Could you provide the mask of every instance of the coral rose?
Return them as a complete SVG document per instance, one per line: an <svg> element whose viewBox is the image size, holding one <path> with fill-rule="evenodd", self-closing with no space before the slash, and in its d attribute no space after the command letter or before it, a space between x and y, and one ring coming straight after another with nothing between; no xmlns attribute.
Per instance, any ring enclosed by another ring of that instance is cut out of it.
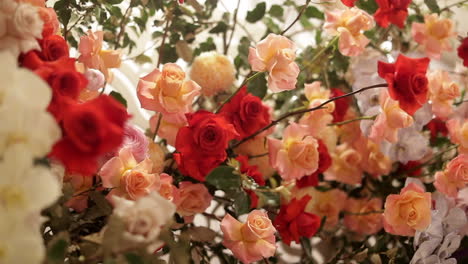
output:
<svg viewBox="0 0 468 264"><path fill-rule="evenodd" d="M349 184L360 184L362 180L363 173L361 167L360 169L360 164L362 160L362 157L359 152L358 152L347 143L343 143L338 146L335 151L331 153L332 161L332 165L324 174L326 180L333 180L344 183Z"/></svg>
<svg viewBox="0 0 468 264"><path fill-rule="evenodd" d="M268 36L257 44L256 48L250 48L248 59L253 71L261 72L265 71L269 71L268 80L268 88L275 93L287 90L291 90L295 88L300 70L298 66L295 62L295 56L296 48L294 43L286 37L274 34L269 34Z"/></svg>
<svg viewBox="0 0 468 264"><path fill-rule="evenodd" d="M448 118L453 111L453 107L452 107L454 99L460 96L460 89L458 85L450 79L449 74L444 71L438 70L428 74L430 99L432 103L432 112L438 117L442 119Z"/></svg>
<svg viewBox="0 0 468 264"><path fill-rule="evenodd" d="M201 93L206 96L211 96L223 91L229 91L235 80L235 74L236 72L233 64L226 56L213 51L202 53L194 59L191 67L190 78L198 84L201 88Z"/></svg>
<svg viewBox="0 0 468 264"><path fill-rule="evenodd" d="M257 166L258 171L260 172L265 179L267 179L273 175L277 171L270 166L269 156L265 154L268 153L268 144L264 144L266 137L258 136L245 142L234 149L235 153L239 155L256 156L256 157L248 159L248 163L253 166Z"/></svg>
<svg viewBox="0 0 468 264"><path fill-rule="evenodd" d="M460 153L468 154L468 121L467 119L463 120L457 119L459 118L455 118L447 121L446 125L449 133L450 139L453 143L459 144L459 148L458 149Z"/></svg>
<svg viewBox="0 0 468 264"><path fill-rule="evenodd" d="M412 115L427 102L428 86L428 81L426 77L426 73L430 60L426 58L413 59L400 54L394 64L389 63L385 63L381 61L378 62L378 72L379 76L387 81L388 85L389 94L391 98L398 101L401 108L402 109L409 114Z"/></svg>
<svg viewBox="0 0 468 264"><path fill-rule="evenodd" d="M407 236L414 236L415 232L424 230L431 224L431 193L425 192L423 188L417 184L412 182L401 190L400 194L392 194L388 196L385 203L384 218L384 227L386 232L396 235Z"/></svg>
<svg viewBox="0 0 468 264"><path fill-rule="evenodd" d="M361 235L369 235L377 233L381 229L383 225L383 216L379 212L382 208L382 200L379 198L365 199L360 199L348 198L347 203L345 209L350 214L346 214L344 218L344 224L348 229Z"/></svg>
<svg viewBox="0 0 468 264"><path fill-rule="evenodd" d="M461 154L449 162L447 166L443 172L437 172L435 176L435 180L434 185L438 191L447 195L451 197L457 197L458 191L461 189L465 188L468 181L468 154Z"/></svg>
<svg viewBox="0 0 468 264"><path fill-rule="evenodd" d="M326 129L327 125L332 122L333 118L332 114L335 109L335 102L329 103L322 109L306 113L301 117L300 122L301 125L307 125L310 132L312 136L317 137L322 134L324 129ZM323 103L329 99L331 94L330 90L323 87L319 81L316 81L310 84L305 84L304 93L309 103L308 108L316 107Z"/></svg>
<svg viewBox="0 0 468 264"><path fill-rule="evenodd" d="M316 139L308 134L307 127L291 122L289 126L284 131L284 135L282 140L269 138L268 141L270 162L284 180L290 180L299 179L316 171L318 167L319 152L318 151L318 143Z"/></svg>
<svg viewBox="0 0 468 264"><path fill-rule="evenodd" d="M141 78L138 84L137 91L138 98L143 108L150 110L159 112L163 114L182 114L190 112L193 100L200 92L200 87L194 82L190 80L185 80L185 72L176 64L172 63L164 64L162 71L156 69L147 75Z"/></svg>
<svg viewBox="0 0 468 264"><path fill-rule="evenodd" d="M435 59L440 59L442 51L452 51L450 40L457 35L454 31L454 27L453 22L449 19L445 19L441 18L436 14L426 14L424 17L425 23L418 23L416 22L412 23L412 35L414 40L418 43L423 46L427 55L428 56Z"/></svg>
<svg viewBox="0 0 468 264"><path fill-rule="evenodd" d="M275 239L275 233L276 231L266 213L259 210L254 210L248 214L246 223L241 223L228 214L225 216L221 222L221 229L223 233L223 245L232 251L235 257L246 264L261 260L264 258L268 258L274 255L276 250Z"/></svg>
<svg viewBox="0 0 468 264"><path fill-rule="evenodd" d="M185 218L186 222L192 222L194 215L198 213L203 213L210 205L213 198L208 191L204 184L196 184L186 181L182 181L184 182L179 183L179 195L177 203L177 212Z"/></svg>

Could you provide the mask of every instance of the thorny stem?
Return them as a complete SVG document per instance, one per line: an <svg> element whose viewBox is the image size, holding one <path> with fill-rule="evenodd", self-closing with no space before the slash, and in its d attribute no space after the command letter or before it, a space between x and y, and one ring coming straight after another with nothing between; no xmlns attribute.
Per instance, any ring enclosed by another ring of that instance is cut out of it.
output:
<svg viewBox="0 0 468 264"><path fill-rule="evenodd" d="M158 130L159 130L162 118L162 114L160 113L158 113L158 118L157 123L153 136L152 141L153 139L153 143L154 142L157 136Z"/></svg>
<svg viewBox="0 0 468 264"><path fill-rule="evenodd" d="M354 119L346 120L341 122L331 123L327 125L329 126L342 125L350 123L357 121L364 120L373 120L378 116L376 115L372 116L362 116Z"/></svg>
<svg viewBox="0 0 468 264"><path fill-rule="evenodd" d="M233 19L233 25L231 34L228 41L225 46L224 52L225 56L227 54L231 43L234 35L237 23L237 17L240 4L241 0L238 0L236 10L235 8Z"/></svg>
<svg viewBox="0 0 468 264"><path fill-rule="evenodd" d="M308 6L310 4L311 0L306 0L306 2L305 4L299 12L299 13L295 20L285 29L280 33L280 35L284 35L300 18Z"/></svg>
<svg viewBox="0 0 468 264"><path fill-rule="evenodd" d="M378 84L362 88L358 90L339 96L331 98L319 105L315 107L300 110L288 113L273 121L268 125L258 130L249 136L248 136L236 143L230 149L234 149L240 145L272 127L279 123L283 120L295 115L303 114L305 113L314 111L322 108L329 103L337 100L343 98L362 92L370 89L387 87L388 85L385 83L381 83L383 84Z"/></svg>

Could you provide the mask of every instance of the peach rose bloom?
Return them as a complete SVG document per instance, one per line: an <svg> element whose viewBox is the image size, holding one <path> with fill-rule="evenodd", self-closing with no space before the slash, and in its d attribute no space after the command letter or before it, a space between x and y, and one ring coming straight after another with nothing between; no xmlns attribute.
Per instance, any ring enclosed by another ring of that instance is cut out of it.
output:
<svg viewBox="0 0 468 264"><path fill-rule="evenodd" d="M114 195L122 197L127 199L134 200L147 195L153 191L158 191L160 186L159 175L152 173L153 164L150 159L146 158L138 164L132 153L130 148L122 148L119 152L118 156L111 159L104 164L100 170L99 175L101 178L103 187L108 188L114 188L108 195L109 199Z"/></svg>
<svg viewBox="0 0 468 264"><path fill-rule="evenodd" d="M361 183L363 174L360 164L362 160L360 153L358 152L347 143L343 143L336 147L335 151L329 154L332 158L332 165L328 170L324 172L325 180L332 180L352 185Z"/></svg>
<svg viewBox="0 0 468 264"><path fill-rule="evenodd" d="M274 34L269 34L266 38L260 41L255 48L250 47L249 52L248 59L253 71L261 72L268 71L268 88L275 93L286 90L290 90L294 89L297 82L297 78L300 71L299 66L295 63L296 53L296 47L294 43L286 37Z"/></svg>
<svg viewBox="0 0 468 264"><path fill-rule="evenodd" d="M300 120L300 124L307 125L309 126L310 134L317 138L321 133L333 119L333 115L332 114L335 108L335 103L331 102L322 109L314 111L304 114ZM310 84L305 84L304 93L309 103L308 108L316 107L326 101L330 98L330 90L326 89L321 86L321 82L317 81Z"/></svg>
<svg viewBox="0 0 468 264"><path fill-rule="evenodd" d="M435 180L434 185L438 191L447 195L454 198L457 197L459 190L465 188L468 182L468 154L461 154L449 162L447 166L443 172L438 171L435 175Z"/></svg>
<svg viewBox="0 0 468 264"><path fill-rule="evenodd" d="M456 32L454 32L454 26L453 22L449 19L439 18L438 14L425 14L425 23L412 23L412 35L414 40L418 43L423 46L427 55L428 56L434 59L440 59L442 51L451 51L452 49L450 42L452 38L456 37Z"/></svg>
<svg viewBox="0 0 468 264"><path fill-rule="evenodd" d="M459 85L452 81L448 73L444 71L438 70L430 73L427 75L429 83L428 85L429 91L429 97L432 103L432 112L438 117L444 120L448 118L450 114L454 111L452 106L455 99L460 96L460 90Z"/></svg>
<svg viewBox="0 0 468 264"><path fill-rule="evenodd" d="M180 215L184 217L186 223L192 222L195 214L199 213L203 213L210 205L213 198L208 191L204 184L195 184L188 181L184 181L179 184L179 200L176 202L177 206L177 211Z"/></svg>
<svg viewBox="0 0 468 264"><path fill-rule="evenodd" d="M354 7L350 9L340 9L332 11L326 11L326 21L324 28L328 33L335 36L339 36L339 41L338 46L341 53L346 56L356 56L362 53L367 45L370 41L363 33L364 31L372 29L375 25L372 16L360 9Z"/></svg>
<svg viewBox="0 0 468 264"><path fill-rule="evenodd" d="M362 158L360 165L363 170L368 173L373 177L376 178L381 175L385 175L391 172L392 166L392 162L389 157L382 153L379 146L374 142L363 136L361 136L353 145L357 151L358 151Z"/></svg>
<svg viewBox="0 0 468 264"><path fill-rule="evenodd" d="M375 198L369 199L368 198L360 199L348 198L346 205L345 210L350 213L355 213L353 214L346 214L344 218L344 225L350 230L361 235L371 235L376 233L382 229L383 225L383 218L382 213L378 212L382 210L383 201L379 198ZM376 212L374 213L368 213L370 212Z"/></svg>
<svg viewBox="0 0 468 264"><path fill-rule="evenodd" d="M235 153L239 155L254 156L260 156L258 157L253 157L248 160L249 165L253 166L257 166L258 171L260 172L265 180L271 177L277 171L271 167L269 155L263 155L268 152L268 144L264 144L266 143L265 137L259 136L254 138L245 142L236 148L235 149Z"/></svg>
<svg viewBox="0 0 468 264"><path fill-rule="evenodd" d="M102 50L103 38L103 32L99 31L93 32L90 29L87 36L81 36L79 45L78 49L81 55L79 56L78 61L83 63L87 68L96 69L102 72L108 82L112 82L112 75L109 69L112 68L116 68L120 67L121 63L121 52L113 50Z"/></svg>
<svg viewBox="0 0 468 264"><path fill-rule="evenodd" d="M458 151L464 154L468 154L468 123L466 119L465 120L455 119L451 119L447 121L446 125L449 132L450 140L454 143L459 145Z"/></svg>
<svg viewBox="0 0 468 264"><path fill-rule="evenodd" d="M177 205L180 199L179 189L174 185L173 184L173 177L165 173L161 173L163 174L160 174L160 186L159 191L158 191L161 196Z"/></svg>
<svg viewBox="0 0 468 264"><path fill-rule="evenodd" d="M304 211L315 214L322 218L326 215L326 220L324 228L327 230L332 230L336 228L339 221L339 215L341 211L345 208L347 197L346 193L338 189L334 189L323 192L319 191L313 187L308 187L299 189L298 190L296 186L291 192L292 198L300 199L306 195L313 197L308 203Z"/></svg>
<svg viewBox="0 0 468 264"><path fill-rule="evenodd" d="M318 167L318 162L319 154L317 149L318 147L318 143L316 139L309 134L306 127L293 122L292 121L284 131L284 135L282 140L268 138L269 154L271 166L277 170L281 177L285 180L290 180L299 179L316 171Z"/></svg>
<svg viewBox="0 0 468 264"><path fill-rule="evenodd" d="M200 86L193 81L189 80L185 80L186 75L182 68L176 64L172 63L168 63L163 66L162 72L157 69L140 79L137 89L137 94L140 102L143 108L161 113L165 115L183 114L191 111L191 105L195 96L200 95Z"/></svg>
<svg viewBox="0 0 468 264"><path fill-rule="evenodd" d="M155 143L156 142L149 141L148 148L148 157L152 162L153 166L151 171L152 173L156 173L158 174L163 172L165 163L165 155L164 151L159 144Z"/></svg>
<svg viewBox="0 0 468 264"><path fill-rule="evenodd" d="M181 114L163 114L158 131L158 136L166 140L169 145L175 146L175 142L177 134L180 128L188 125L188 123L185 115ZM159 114L156 114L150 118L150 128L153 135L159 119Z"/></svg>
<svg viewBox="0 0 468 264"><path fill-rule="evenodd" d="M425 192L423 188L415 183L410 183L401 190L400 194L392 194L388 196L385 203L384 216L384 227L386 232L396 235L407 236L414 236L416 230L421 231L425 230L431 223L431 193Z"/></svg>
<svg viewBox="0 0 468 264"><path fill-rule="evenodd" d="M363 136L360 127L360 123L358 122L352 122L347 124L339 126L332 126L336 128L337 134L340 139L341 142L346 142L352 145L357 141ZM347 112L343 120L347 120L356 119L358 116L355 111L355 110L350 107Z"/></svg>
<svg viewBox="0 0 468 264"><path fill-rule="evenodd" d="M377 117L371 128L369 138L376 142L376 143L380 143L384 139L391 143L396 143L398 139L398 129L409 127L414 122L413 118L399 107L399 103L389 97L387 89L383 89L381 93L379 101L382 108L382 111Z"/></svg>
<svg viewBox="0 0 468 264"><path fill-rule="evenodd" d="M235 257L245 264L261 260L264 258L268 258L274 255L276 250L275 239L275 234L276 230L273 226L265 211L258 210L254 210L248 214L246 223L241 223L229 214L225 215L221 222L221 229L223 233L223 244L226 248L230 249Z"/></svg>

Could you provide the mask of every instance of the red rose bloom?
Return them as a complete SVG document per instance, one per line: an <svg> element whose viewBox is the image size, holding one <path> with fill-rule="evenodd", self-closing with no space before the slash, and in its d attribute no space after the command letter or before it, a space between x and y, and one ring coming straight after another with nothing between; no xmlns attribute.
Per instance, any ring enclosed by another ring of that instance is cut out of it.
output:
<svg viewBox="0 0 468 264"><path fill-rule="evenodd" d="M71 107L64 109L62 128L63 136L61 140L55 144L50 155L51 158L61 161L69 173L79 173L85 175L90 175L96 172L98 168L98 158L120 146L123 140L124 130L124 124L128 117L126 110L121 104L111 97L106 95L103 95L95 99L81 104L76 104Z"/></svg>
<svg viewBox="0 0 468 264"><path fill-rule="evenodd" d="M320 226L321 221L320 217L312 213L304 212L305 208L311 197L307 195L298 200L296 199L292 199L289 204L281 206L279 214L275 218L273 223L276 228L280 234L282 239L285 244L290 245L291 241L296 241L294 242L299 243L301 237L311 238L318 230Z"/></svg>
<svg viewBox="0 0 468 264"><path fill-rule="evenodd" d="M343 121L346 114L350 105L348 96L334 101L335 105L335 108L332 114L333 114L333 122L339 122ZM332 88L331 91L331 98L341 96L346 94L341 90L337 88Z"/></svg>
<svg viewBox="0 0 468 264"><path fill-rule="evenodd" d="M226 159L226 149L230 140L234 139L238 135L233 125L227 122L223 115L218 115L205 111L199 111L192 114L186 114L188 123L188 126L179 129L176 139L175 145L177 150L180 154L178 155L176 160L182 173L204 182L206 174Z"/></svg>
<svg viewBox="0 0 468 264"><path fill-rule="evenodd" d="M433 118L426 126L426 127L430 132L431 137L431 141L433 141L439 136L439 132L441 136L446 137L448 134L448 130L444 121L439 118Z"/></svg>
<svg viewBox="0 0 468 264"><path fill-rule="evenodd" d="M332 159L325 144L324 144L322 140L318 140L318 144L319 160L318 168L313 174L303 177L300 179L296 181L296 186L299 188L303 188L313 186L317 186L319 181L318 176L322 173L326 171L331 165L332 161Z"/></svg>
<svg viewBox="0 0 468 264"><path fill-rule="evenodd" d="M406 19L408 15L408 7L412 0L376 0L379 7L374 16L375 21L382 27L387 28L390 23L396 25L400 28L403 28Z"/></svg>
<svg viewBox="0 0 468 264"><path fill-rule="evenodd" d="M343 4L349 7L353 7L355 2L358 0L341 0Z"/></svg>
<svg viewBox="0 0 468 264"><path fill-rule="evenodd" d="M241 139L249 136L259 129L269 124L270 120L269 108L263 104L260 98L246 92L248 87L244 86L228 103L223 106L220 112L226 115L227 119L232 123L239 134L239 138Z"/></svg>
<svg viewBox="0 0 468 264"><path fill-rule="evenodd" d="M44 62L50 61L54 61L58 60L62 58L69 58L69 48L67 43L63 37L56 35L51 35L39 41L41 47L41 51L34 50L27 53L22 56L21 60L22 66L30 69L35 70L44 64Z"/></svg>
<svg viewBox="0 0 468 264"><path fill-rule="evenodd" d="M406 174L409 176L420 176L422 172L421 162L417 161L409 161L405 164L400 163L400 165L398 169L398 173L401 174Z"/></svg>
<svg viewBox="0 0 468 264"><path fill-rule="evenodd" d="M253 191L251 190L245 190L245 192L249 195L250 201L250 208L253 209L257 208L258 207L259 199L258 195Z"/></svg>
<svg viewBox="0 0 468 264"><path fill-rule="evenodd" d="M426 72L430 61L429 58L425 58L413 59L400 54L394 64L386 63L379 61L378 64L378 72L379 76L387 81L388 85L389 94L391 98L398 101L401 108L402 109L409 114L412 115L427 101L428 85L428 80L426 76Z"/></svg>
<svg viewBox="0 0 468 264"><path fill-rule="evenodd" d="M254 179L254 180L258 185L263 186L265 185L265 181L262 175L258 170L258 166L253 166L248 163L248 157L243 155L241 155L236 157L236 158L240 163L240 169L241 173L246 174L250 177Z"/></svg>
<svg viewBox="0 0 468 264"><path fill-rule="evenodd" d="M468 37L465 37L462 42L460 46L458 47L457 52L458 50L458 55L463 61L463 65L466 67L468 67Z"/></svg>

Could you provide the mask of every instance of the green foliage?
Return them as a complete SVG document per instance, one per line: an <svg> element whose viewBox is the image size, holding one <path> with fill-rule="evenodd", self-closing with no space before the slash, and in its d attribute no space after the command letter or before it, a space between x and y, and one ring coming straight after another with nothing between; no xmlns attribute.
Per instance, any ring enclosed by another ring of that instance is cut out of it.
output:
<svg viewBox="0 0 468 264"><path fill-rule="evenodd" d="M234 208L237 215L240 215L248 213L250 210L250 199L246 192L242 191L240 191L233 197L234 199Z"/></svg>
<svg viewBox="0 0 468 264"><path fill-rule="evenodd" d="M266 73L261 73L256 77L252 80L248 82L247 87L247 91L252 94L262 99L263 98L265 97L267 90L267 86Z"/></svg>
<svg viewBox="0 0 468 264"><path fill-rule="evenodd" d="M282 18L284 14L284 12L283 8L279 5L272 5L269 11L269 14L274 17L278 18Z"/></svg>
<svg viewBox="0 0 468 264"><path fill-rule="evenodd" d="M323 13L319 9L314 6L308 6L305 11L304 13L305 17L310 18L324 19L325 17Z"/></svg>
<svg viewBox="0 0 468 264"><path fill-rule="evenodd" d="M124 106L127 107L127 102L125 98L118 92L114 91L112 91L109 95L115 99ZM140 60L142 59L141 57Z"/></svg>
<svg viewBox="0 0 468 264"><path fill-rule="evenodd" d="M220 190L230 192L238 190L241 184L241 180L239 175L235 174L235 169L229 166L219 166L210 172L206 178L206 182Z"/></svg>
<svg viewBox="0 0 468 264"><path fill-rule="evenodd" d="M355 4L357 7L369 13L370 14L374 14L378 8L378 5L375 0L358 0Z"/></svg>
<svg viewBox="0 0 468 264"><path fill-rule="evenodd" d="M264 2L260 2L262 3L257 4L255 8L247 13L246 20L251 23L254 23L260 20L264 17L266 10L266 3Z"/></svg>
<svg viewBox="0 0 468 264"><path fill-rule="evenodd" d="M424 2L430 10L431 12L438 13L440 12L440 9L438 4L436 0L424 0Z"/></svg>

